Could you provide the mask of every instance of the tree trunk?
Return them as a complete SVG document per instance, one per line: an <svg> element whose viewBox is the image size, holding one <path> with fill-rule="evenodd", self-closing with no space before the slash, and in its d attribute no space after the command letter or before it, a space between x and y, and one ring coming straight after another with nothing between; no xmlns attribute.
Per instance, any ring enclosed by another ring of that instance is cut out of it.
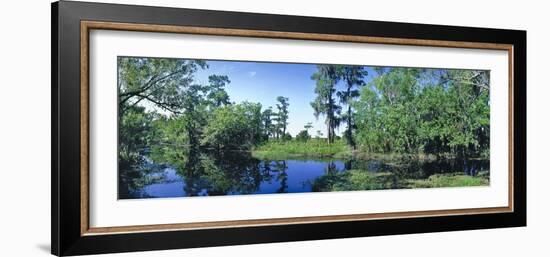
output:
<svg viewBox="0 0 550 257"><path fill-rule="evenodd" d="M351 145L354 150L356 149L356 145L353 139L353 135L352 130L353 130L352 125L352 113L351 104L350 106L348 102L348 111L347 124L348 130L347 135L349 144Z"/></svg>
<svg viewBox="0 0 550 257"><path fill-rule="evenodd" d="M330 144L331 142L331 122L329 119L327 122L327 143Z"/></svg>

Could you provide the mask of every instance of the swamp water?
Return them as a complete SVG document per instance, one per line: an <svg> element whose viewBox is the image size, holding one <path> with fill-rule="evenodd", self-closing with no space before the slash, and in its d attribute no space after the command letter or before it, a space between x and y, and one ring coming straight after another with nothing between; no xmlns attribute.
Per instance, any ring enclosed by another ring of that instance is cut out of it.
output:
<svg viewBox="0 0 550 257"><path fill-rule="evenodd" d="M176 163L168 164L157 164L145 157L141 164L125 167L120 167L122 171L119 175L119 199L155 198L170 197L284 193L291 193L325 191L337 191L410 188L410 180L424 180L435 174L463 174L469 176L477 176L481 171L486 173L489 169L489 160L465 160L452 159L429 161L413 160L373 160L351 159L342 160L322 159L261 160L253 157L247 152L217 152L215 153L200 153L187 156ZM367 178L369 185L359 185L360 189L356 189L358 183L366 183L364 179L357 183L348 172L360 177Z"/></svg>

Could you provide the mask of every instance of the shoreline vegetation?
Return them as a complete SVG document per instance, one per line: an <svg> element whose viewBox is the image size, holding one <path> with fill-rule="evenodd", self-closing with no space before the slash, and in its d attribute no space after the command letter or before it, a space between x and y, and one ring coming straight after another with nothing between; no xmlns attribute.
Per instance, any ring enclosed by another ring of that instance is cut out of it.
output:
<svg viewBox="0 0 550 257"><path fill-rule="evenodd" d="M394 160L407 159L426 160L426 161L444 158L452 159L457 157L448 154L444 155L429 154L383 153L375 153L352 148L346 144L344 140L338 138L333 144L327 144L325 139L311 139L308 141L270 141L258 146L253 147L250 151L253 157L260 159L283 159L296 158L301 159L310 157L311 158L347 159L352 158L367 160L377 159L380 160Z"/></svg>
<svg viewBox="0 0 550 257"><path fill-rule="evenodd" d="M271 159L269 160L299 158L297 159L312 158L345 159L355 158L353 159L370 160L409 160L432 161L439 159L455 159L461 157L447 153L440 154L428 153L377 153L365 151L358 149L354 149L347 145L343 139L337 139L333 144L327 144L325 139L315 138L307 141L288 140L286 141L270 141L260 145L252 147L250 152L253 157L260 159ZM488 160L488 158L480 157L475 158L473 157L469 160Z"/></svg>
<svg viewBox="0 0 550 257"><path fill-rule="evenodd" d="M208 73L207 81L195 79L198 73L209 69L216 61L136 57L118 57L119 147L119 189L130 192L148 186L147 178L153 171L151 160L155 165L174 167L185 182L188 195L229 193L233 192L248 193L261 191L262 179L276 179L281 186L277 193L288 192L284 184L288 182L287 163L296 160L318 161L317 164L299 168L316 176L311 181L311 191L333 191L470 186L489 185L490 108L489 103L489 71L471 70L359 66L349 65L314 65L276 64L291 69L307 69L310 83L292 85L282 74L268 76L268 81L292 86L292 90L305 90L311 99L291 99L283 90L257 99L235 102L236 97L225 89L233 86L229 75ZM366 164L336 168L335 161L350 163L374 161L370 165L391 167L374 172ZM454 163L438 167L422 168L425 163L436 163L442 160ZM243 152L243 156L235 157L230 164L224 159L230 152ZM293 105L297 101L306 101L307 105L298 111ZM246 64L259 68L266 64L251 62ZM263 83L252 79L256 72L247 74L251 82ZM219 61L228 67L239 62ZM208 156L201 151L212 151L218 156ZM311 115L304 115L302 111L308 109ZM293 115L298 115L299 125ZM258 165L269 166L258 169ZM254 184L239 185L245 182Z"/></svg>
<svg viewBox="0 0 550 257"><path fill-rule="evenodd" d="M399 181L396 186L393 174L386 172L374 173L361 170L349 170L344 173L337 173L330 176L324 176L317 179L313 182L313 187L314 191L324 192L341 191L381 190L391 188L407 189L426 188L459 187L489 186L489 177L488 172L482 172L476 177L465 175L460 173L442 174L431 175L426 179L407 179Z"/></svg>
<svg viewBox="0 0 550 257"><path fill-rule="evenodd" d="M277 160L294 159L296 160L312 158L327 159L340 159L381 160L396 165L400 162L410 160L414 160L422 162L434 161L440 159L455 159L459 157L447 154L443 155L427 154L403 154L393 153L389 154L379 153L372 153L350 148L342 139L338 139L332 144L327 144L325 140L319 139L312 139L305 142L295 141L271 141L257 147L253 147L250 153L254 158L265 160ZM324 177L313 182L313 189L316 191L348 191L371 190L378 190L397 186L388 184L395 182L392 179L393 174L386 172L374 173L362 170L353 169L345 171L347 172ZM403 188L428 188L453 187L490 186L489 172L481 170L476 176L470 176L458 171L447 174L434 174L425 179L408 179L403 181L396 187ZM477 159L484 160L482 157Z"/></svg>

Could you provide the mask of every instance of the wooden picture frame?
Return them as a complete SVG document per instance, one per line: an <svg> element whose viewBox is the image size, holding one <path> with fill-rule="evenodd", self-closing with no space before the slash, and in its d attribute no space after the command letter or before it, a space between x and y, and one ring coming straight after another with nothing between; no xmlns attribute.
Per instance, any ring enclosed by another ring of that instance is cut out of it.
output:
<svg viewBox="0 0 550 257"><path fill-rule="evenodd" d="M71 255L245 244L416 233L522 226L526 225L526 31L367 21L245 13L75 2L61 2L52 3L52 255ZM89 30L110 30L264 38L289 39L320 41L444 47L449 48L493 49L508 51L508 82L508 137L509 141L508 158L508 206L500 207L417 211L261 219L164 224L160 221L156 224L130 226L90 227L89 160L89 58Z"/></svg>

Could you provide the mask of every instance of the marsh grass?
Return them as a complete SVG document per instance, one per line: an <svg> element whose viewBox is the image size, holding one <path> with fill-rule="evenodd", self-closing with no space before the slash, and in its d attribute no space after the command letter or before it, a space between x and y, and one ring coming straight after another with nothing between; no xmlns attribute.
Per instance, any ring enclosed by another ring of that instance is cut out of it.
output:
<svg viewBox="0 0 550 257"><path fill-rule="evenodd" d="M489 186L489 171L481 172L476 176L469 176L459 172L442 174L435 174L423 179L415 179L403 174L392 172L370 172L360 167L342 172L328 172L324 175L319 177L311 182L313 191L349 191L395 189L458 187ZM312 139L307 141L290 140L286 141L270 141L252 149L252 156L258 159L268 160L303 159L313 158L327 160L351 160L355 159L364 160L375 160L397 166L413 161L433 161L442 158L451 160L454 156L439 156L423 154L377 153L370 153L354 150L342 140L338 140L332 144L328 144L324 139Z"/></svg>
<svg viewBox="0 0 550 257"><path fill-rule="evenodd" d="M350 159L372 160L395 161L413 160L430 161L440 158L453 158L448 156L439 156L420 153L416 154L388 153L372 153L363 151L360 149L354 150L346 144L344 140L336 140L333 144L328 144L325 139L311 139L307 141L289 140L290 141L275 140L271 140L259 146L253 147L251 152L254 157L260 159L301 159L310 157L319 158Z"/></svg>
<svg viewBox="0 0 550 257"><path fill-rule="evenodd" d="M431 176L426 179L422 180L410 180L408 181L411 188L427 188L450 187L459 187L482 186L488 186L490 185L488 172L482 172L476 176L472 176L464 175L459 173L455 174L436 174Z"/></svg>
<svg viewBox="0 0 550 257"><path fill-rule="evenodd" d="M346 156L351 154L351 150L343 140L338 140L330 145L323 139L312 139L307 141L298 141L294 140L288 141L270 141L262 145L252 149L252 154L255 158L262 159L289 159L294 158L317 157L322 157L345 158Z"/></svg>
<svg viewBox="0 0 550 257"><path fill-rule="evenodd" d="M395 188L399 188L404 185L400 186L398 181L394 180L392 174L385 172L377 173L360 170L349 170L349 171L331 174L320 177L316 179L312 182L312 187L313 191L323 192L338 191L348 191L371 190L377 190Z"/></svg>
<svg viewBox="0 0 550 257"><path fill-rule="evenodd" d="M475 177L459 174L438 174L432 175L426 179L399 179L393 174L389 172L370 172L362 170L348 170L350 171L330 174L320 177L311 182L313 191L321 192L342 191L380 190L385 189L402 189L425 188L460 187L479 186L489 186L488 172L484 172Z"/></svg>

